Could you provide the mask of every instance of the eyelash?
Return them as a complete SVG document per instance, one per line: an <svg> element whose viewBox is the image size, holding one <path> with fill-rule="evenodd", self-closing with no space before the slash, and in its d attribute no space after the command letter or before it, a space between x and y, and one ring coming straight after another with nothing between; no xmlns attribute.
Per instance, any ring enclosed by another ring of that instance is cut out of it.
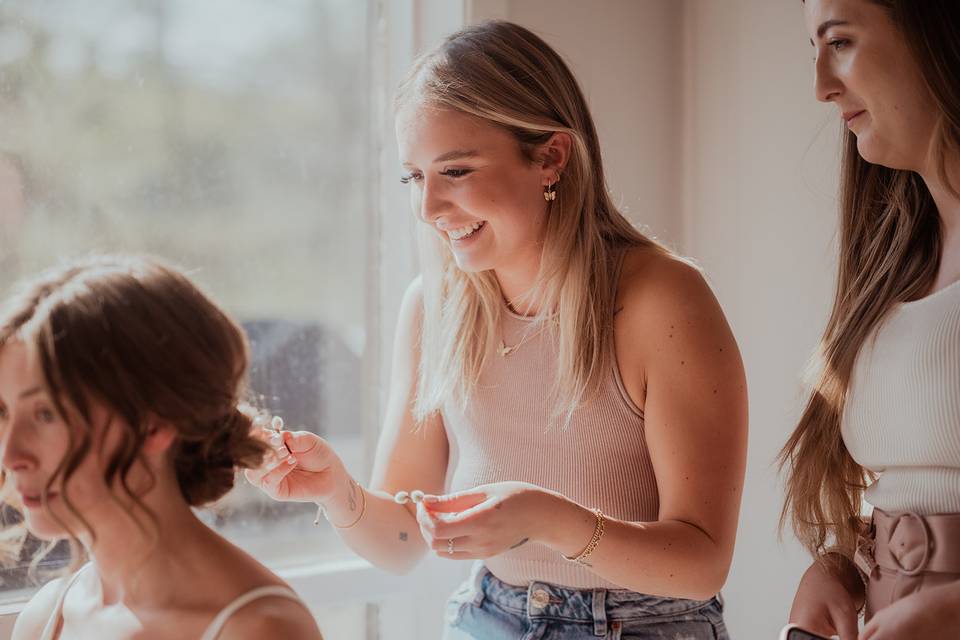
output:
<svg viewBox="0 0 960 640"><path fill-rule="evenodd" d="M843 49L847 47L851 42L847 39L842 39L838 38L827 42L827 46L833 48L835 52L839 52ZM817 61L817 56L813 56L812 59L814 63Z"/></svg>
<svg viewBox="0 0 960 640"><path fill-rule="evenodd" d="M462 178L474 171L471 169L446 169L439 174L454 179ZM416 173L411 173L400 177L401 184L407 184L412 181L417 181L422 179L422 174Z"/></svg>
<svg viewBox="0 0 960 640"><path fill-rule="evenodd" d="M41 422L47 424L57 421L57 414L53 411L44 407L42 407L37 409L34 413L34 417L37 422ZM44 415L47 417L40 417Z"/></svg>
<svg viewBox="0 0 960 640"><path fill-rule="evenodd" d="M844 48L849 44L849 40L845 39L835 39L828 42L827 45L834 48L835 51L839 51Z"/></svg>

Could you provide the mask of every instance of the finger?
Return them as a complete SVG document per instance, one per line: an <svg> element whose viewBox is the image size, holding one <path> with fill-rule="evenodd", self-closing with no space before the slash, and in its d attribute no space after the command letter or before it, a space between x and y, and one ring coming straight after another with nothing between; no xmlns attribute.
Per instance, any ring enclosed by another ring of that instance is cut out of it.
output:
<svg viewBox="0 0 960 640"><path fill-rule="evenodd" d="M474 546L469 537L460 537L458 538L438 538L431 541L430 546L431 550L439 557L443 557L449 559L458 559L479 558L480 556L477 550L472 547ZM450 553L450 540L453 539L453 554Z"/></svg>
<svg viewBox="0 0 960 640"><path fill-rule="evenodd" d="M489 511L497 502L496 498L491 498L476 505L459 512L447 513L442 512L436 514L436 518L439 522L449 524L466 524L472 521L472 519L480 515Z"/></svg>
<svg viewBox="0 0 960 640"><path fill-rule="evenodd" d="M859 637L855 635L851 637L858 640L878 640L878 625L875 618L871 623L868 623L860 633Z"/></svg>
<svg viewBox="0 0 960 640"><path fill-rule="evenodd" d="M290 473L296 469L296 460L292 455L261 477L261 485L265 487L276 488Z"/></svg>
<svg viewBox="0 0 960 640"><path fill-rule="evenodd" d="M451 513L464 511L482 503L487 500L487 494L484 492L463 492L440 496L430 495L425 496L423 502L430 511L441 513L442 512Z"/></svg>
<svg viewBox="0 0 960 640"><path fill-rule="evenodd" d="M417 511L417 519L422 531L429 533L431 537L445 539L463 537L475 533L477 528L473 521L462 521L458 519L451 519L454 514L440 513L431 513L421 501Z"/></svg>
<svg viewBox="0 0 960 640"><path fill-rule="evenodd" d="M282 431L283 441L289 449L291 453L298 455L306 455L320 453L324 453L327 448L325 441L317 435L308 431Z"/></svg>

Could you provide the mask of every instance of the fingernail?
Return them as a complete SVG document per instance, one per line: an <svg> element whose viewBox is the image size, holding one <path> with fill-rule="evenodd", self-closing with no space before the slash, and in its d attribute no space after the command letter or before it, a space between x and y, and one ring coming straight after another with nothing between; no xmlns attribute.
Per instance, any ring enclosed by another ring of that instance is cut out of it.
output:
<svg viewBox="0 0 960 640"><path fill-rule="evenodd" d="M297 461L295 457L291 455L287 457L286 462L291 465L296 465Z"/></svg>

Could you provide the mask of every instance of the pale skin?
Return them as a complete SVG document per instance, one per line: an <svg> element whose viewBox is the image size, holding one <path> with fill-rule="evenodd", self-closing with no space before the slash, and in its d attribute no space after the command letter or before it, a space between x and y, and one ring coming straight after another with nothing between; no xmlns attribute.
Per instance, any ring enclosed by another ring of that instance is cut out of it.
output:
<svg viewBox="0 0 960 640"><path fill-rule="evenodd" d="M143 449L144 461L133 466L129 486L156 515L156 526L116 487L107 486L103 474L107 458L117 445L120 430L130 428L104 404L92 400L93 448L64 488L58 481L46 496L47 508L78 534L93 563L68 590L59 638L177 639L200 636L217 613L233 599L252 588L285 584L250 556L227 542L196 518L180 492L169 453L177 435L173 426L153 422ZM40 539L64 538L67 532L41 505L38 498L68 449L67 435L80 416L60 417L48 392L33 348L15 340L0 349L0 442L3 467L24 501L25 524ZM321 638L314 619L300 604L283 598L269 597L242 608L227 624L220 637L227 639L257 639L265 637ZM48 582L19 613L12 639L31 640L39 637L53 612L65 577ZM62 498L64 490L79 513L95 527L95 539L67 509ZM138 529L130 514L139 515L147 530ZM156 476L156 484L148 489L147 469Z"/></svg>
<svg viewBox="0 0 960 640"><path fill-rule="evenodd" d="M939 270L928 295L960 280L960 198L938 177L933 136L937 107L925 86L920 71L901 32L883 8L866 0L804 0L804 11L807 27L816 52L816 98L834 104L857 139L858 151L865 160L891 168L913 171L923 178L938 208L943 234L943 251ZM883 640L907 637L920 637L933 640L952 638L960 624L960 582L933 588L906 597L878 612L862 631L858 631L857 612L864 599L863 587L852 566L842 583L815 563L807 570L799 585L789 620L822 635L838 634L842 640ZM960 186L960 158L948 157L946 166L955 192Z"/></svg>
<svg viewBox="0 0 960 640"><path fill-rule="evenodd" d="M628 255L621 280L615 324L615 352L628 393L645 414L647 444L655 468L660 498L659 520L648 524L608 519L603 540L589 559L592 572L627 589L666 596L704 599L715 595L724 583L732 556L745 463L747 408L745 377L737 346L717 302L699 272L679 260L638 249ZM356 552L382 567L399 573L408 570L428 551L448 559L485 559L531 541L541 542L563 555L574 556L584 549L594 532L596 519L589 507L542 488L521 482L498 483L443 496L449 448L439 415L418 426L411 412L415 392L422 296L418 281L406 293L399 316L388 406L363 516L358 520L362 506L348 498L356 484L331 448L319 437L303 432L285 435L297 465L247 476L274 497L323 503L330 520L337 526L356 525L338 532ZM532 288L543 247L543 223L548 213L542 190L557 180L570 156L571 140L567 134L554 134L537 152L533 163L522 155L516 139L505 130L465 114L413 102L397 115L397 137L414 213L446 242L461 270L494 270L507 302L519 299ZM429 494L421 505L397 505L391 494L416 488ZM456 242L447 231L484 224L468 243ZM517 311L529 314L537 311L537 300L524 299ZM447 553L450 538L455 542L455 554Z"/></svg>

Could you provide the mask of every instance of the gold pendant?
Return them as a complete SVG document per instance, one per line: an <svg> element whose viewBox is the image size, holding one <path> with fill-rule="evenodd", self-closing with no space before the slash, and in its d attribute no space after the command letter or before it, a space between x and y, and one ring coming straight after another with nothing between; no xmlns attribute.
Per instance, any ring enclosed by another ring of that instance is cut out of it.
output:
<svg viewBox="0 0 960 640"><path fill-rule="evenodd" d="M506 346L504 342L501 339L500 345L498 349L499 356L505 357L516 349L516 347Z"/></svg>

